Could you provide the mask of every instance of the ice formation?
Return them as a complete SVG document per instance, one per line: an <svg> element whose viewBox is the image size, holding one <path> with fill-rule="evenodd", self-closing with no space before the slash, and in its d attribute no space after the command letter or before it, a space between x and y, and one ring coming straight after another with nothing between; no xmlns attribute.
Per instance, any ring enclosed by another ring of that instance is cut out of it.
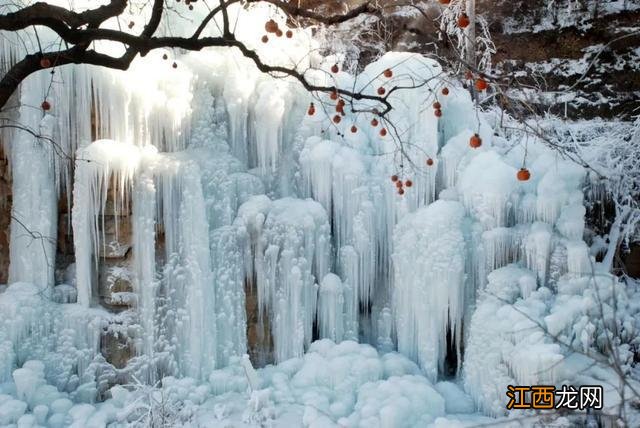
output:
<svg viewBox="0 0 640 428"><path fill-rule="evenodd" d="M196 422L213 418L260 424L275 417L274 407L309 426L447 426L447 413L471 413L477 409L494 416L502 415L506 384L553 383L571 378L571 367L560 363L566 352L539 330L539 326L583 349L604 347L610 316L593 325L586 316L595 314L597 298L629 305L625 292L614 278L599 271L585 243L584 169L531 142L525 149L494 135L487 116L476 112L467 90L448 82L440 64L417 54L391 52L369 65L358 75L325 73L335 59L320 57L310 31L299 29L288 46L283 39L264 47L256 30L270 15L284 23L285 18L264 7L235 10L245 22L237 34L274 64L299 64L313 81L372 92L390 83L381 73L392 67L396 86L424 85L391 93L394 109L374 128L371 114L351 115L335 125L325 115L304 116L311 96L294 82L263 75L236 51L220 50L176 55L177 71L166 66L160 51L136 60L126 73L81 66L63 66L48 96L54 108L48 113L36 109L49 82L46 72L35 73L21 86L16 119L62 144L58 147L20 131L2 134L11 158L14 189L10 283L0 295L0 424L100 426L111 422L135 423L134 393L114 384L137 380L148 386L160 383L173 398L204 406L183 417ZM119 314L103 309L99 267L108 253L125 259L132 288L112 296L111 302L128 303ZM56 280L54 265L58 202L71 202L75 261L62 282ZM250 345L248 303L255 297L259 323L264 323L273 342L272 361L280 364L255 371L245 355ZM124 368L116 368L100 354L104 337L131 340L132 354ZM400 198L389 177L394 174L414 183ZM522 184L515 177L526 151L532 177ZM447 83L451 94L437 97L445 114L438 120L429 107ZM128 218L132 222L131 241L121 245L118 237ZM482 148L471 150L468 139L476 132L483 138ZM391 125L402 138L402 147L393 135L381 136L380 129ZM248 404L246 414L238 416L232 400ZM625 319L623 335L635 329L633 319ZM115 230L108 230L107 216L116 217ZM331 102L327 93L315 102Z"/></svg>
<svg viewBox="0 0 640 428"><path fill-rule="evenodd" d="M398 351L419 361L428 378L435 382L439 373L443 373L443 366L446 355L446 341L449 328L454 339L456 349L459 353L461 338L461 325L464 311L466 250L463 231L464 209L458 201L438 201L404 218L395 231L393 262L394 268L394 304L398 345Z"/></svg>

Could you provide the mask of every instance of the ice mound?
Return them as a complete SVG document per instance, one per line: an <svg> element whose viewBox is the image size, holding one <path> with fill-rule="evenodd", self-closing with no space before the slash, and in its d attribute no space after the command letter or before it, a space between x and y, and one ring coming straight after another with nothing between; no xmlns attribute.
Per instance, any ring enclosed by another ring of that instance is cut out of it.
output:
<svg viewBox="0 0 640 428"><path fill-rule="evenodd" d="M398 353L379 354L372 346L345 341L338 344L326 339L312 343L303 357L286 360L280 364L255 371L240 358L234 356L227 367L212 372L208 381L202 382L189 378L166 377L155 387L138 384L111 387L106 401L93 404L72 402L67 394L46 383L43 363L36 360L29 361L13 372L13 381L0 387L0 423L20 426L91 427L145 425L163 418L164 422L189 426L252 426L258 422L282 426L336 426L357 427L361 426L400 427L426 426L445 415L445 408L454 409L459 413L471 411L467 404L469 400L457 386L446 382L433 385L421 375L418 366Z"/></svg>

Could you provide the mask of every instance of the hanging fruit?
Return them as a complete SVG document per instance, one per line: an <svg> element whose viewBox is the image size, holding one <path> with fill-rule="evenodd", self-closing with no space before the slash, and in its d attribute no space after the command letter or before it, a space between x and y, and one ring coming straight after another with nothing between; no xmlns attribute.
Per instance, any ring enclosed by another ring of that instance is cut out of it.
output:
<svg viewBox="0 0 640 428"><path fill-rule="evenodd" d="M291 39L293 36L293 32L291 30L287 30L285 34L287 38Z"/></svg>
<svg viewBox="0 0 640 428"><path fill-rule="evenodd" d="M530 179L531 175L529 170L523 167L523 168L520 169L517 174L517 179L520 181L527 181Z"/></svg>
<svg viewBox="0 0 640 428"><path fill-rule="evenodd" d="M313 116L315 113L315 107L314 103L310 103L309 109L308 110L308 114L309 116Z"/></svg>
<svg viewBox="0 0 640 428"><path fill-rule="evenodd" d="M51 109L51 104L46 100L44 100L41 105L41 108L45 111L47 111Z"/></svg>
<svg viewBox="0 0 640 428"><path fill-rule="evenodd" d="M261 39L261 40L263 43L267 43L269 40L269 39L267 35L263 35Z"/></svg>
<svg viewBox="0 0 640 428"><path fill-rule="evenodd" d="M338 103L335 108L337 113L343 113L344 111L344 107L343 105Z"/></svg>
<svg viewBox="0 0 640 428"><path fill-rule="evenodd" d="M470 146L475 149L481 147L482 143L482 140L478 134L476 132L470 139Z"/></svg>
<svg viewBox="0 0 640 428"><path fill-rule="evenodd" d="M441 109L441 105L438 101L434 102L433 107L433 108L437 110Z"/></svg>
<svg viewBox="0 0 640 428"><path fill-rule="evenodd" d="M391 181L393 182L397 182L399 178L397 175L392 175L391 177Z"/></svg>
<svg viewBox="0 0 640 428"><path fill-rule="evenodd" d="M439 3L445 5L446 5L450 4L450 0L439 0Z"/></svg>
<svg viewBox="0 0 640 428"><path fill-rule="evenodd" d="M442 94L446 96L449 94L449 89L446 87L442 89Z"/></svg>
<svg viewBox="0 0 640 428"><path fill-rule="evenodd" d="M387 78L391 78L393 75L393 73L391 69L387 68L388 69L384 70L383 75Z"/></svg>
<svg viewBox="0 0 640 428"><path fill-rule="evenodd" d="M379 87L377 91L378 95L382 96L383 95L386 93L386 89L383 87Z"/></svg>
<svg viewBox="0 0 640 428"><path fill-rule="evenodd" d="M439 118L442 117L442 110L438 109L437 108L434 112L435 116Z"/></svg>
<svg viewBox="0 0 640 428"><path fill-rule="evenodd" d="M338 92L335 90L333 90L330 95L330 99L333 100L337 100L338 98Z"/></svg>
<svg viewBox="0 0 640 428"><path fill-rule="evenodd" d="M168 59L168 55L166 53L164 54L163 54L162 58L163 60L167 60Z"/></svg>
<svg viewBox="0 0 640 428"><path fill-rule="evenodd" d="M283 36L283 32L279 29L277 29L275 33L277 37L281 37Z"/></svg>
<svg viewBox="0 0 640 428"><path fill-rule="evenodd" d="M40 61L40 66L43 68L49 68L51 65L51 61L47 58L42 58Z"/></svg>
<svg viewBox="0 0 640 428"><path fill-rule="evenodd" d="M405 182L405 186L408 187L412 187L413 184L411 180L406 180Z"/></svg>
<svg viewBox="0 0 640 428"><path fill-rule="evenodd" d="M353 133L357 133L357 128L354 124L351 128L351 132Z"/></svg>
<svg viewBox="0 0 640 428"><path fill-rule="evenodd" d="M487 89L488 88L488 84L487 81L482 78L478 78L475 83L475 88L479 91L483 91Z"/></svg>
<svg viewBox="0 0 640 428"><path fill-rule="evenodd" d="M426 163L428 166L432 166L434 163L433 159L432 158L428 158L426 161Z"/></svg>
<svg viewBox="0 0 640 428"><path fill-rule="evenodd" d="M173 62L172 66L175 70L178 66L179 65L175 62Z"/></svg>
<svg viewBox="0 0 640 428"><path fill-rule="evenodd" d="M403 194L404 196L405 190L403 188L399 188L398 190L398 194L402 196Z"/></svg>
<svg viewBox="0 0 640 428"><path fill-rule="evenodd" d="M462 13L459 17L457 22L459 27L461 28L465 28L469 26L470 25L470 21L469 17L466 13Z"/></svg>
<svg viewBox="0 0 640 428"><path fill-rule="evenodd" d="M373 120L372 118L371 124L373 127L377 127L379 123L377 119L375 117Z"/></svg>
<svg viewBox="0 0 640 428"><path fill-rule="evenodd" d="M131 20L128 24L128 28L131 29L134 27L135 23L132 21Z"/></svg>
<svg viewBox="0 0 640 428"><path fill-rule="evenodd" d="M384 128L383 127L380 131L380 136L385 137L387 134L387 130Z"/></svg>
<svg viewBox="0 0 640 428"><path fill-rule="evenodd" d="M396 187L398 188L402 188L403 186L403 182L400 180L399 180L395 182Z"/></svg>
<svg viewBox="0 0 640 428"><path fill-rule="evenodd" d="M275 33L278 29L278 25L275 20L271 19L265 23L265 29L267 33Z"/></svg>
<svg viewBox="0 0 640 428"><path fill-rule="evenodd" d="M341 122L341 116L339 115L335 115L333 118L333 122L337 124Z"/></svg>
<svg viewBox="0 0 640 428"><path fill-rule="evenodd" d="M335 74L339 72L339 68L337 64L334 64L331 68L331 72Z"/></svg>

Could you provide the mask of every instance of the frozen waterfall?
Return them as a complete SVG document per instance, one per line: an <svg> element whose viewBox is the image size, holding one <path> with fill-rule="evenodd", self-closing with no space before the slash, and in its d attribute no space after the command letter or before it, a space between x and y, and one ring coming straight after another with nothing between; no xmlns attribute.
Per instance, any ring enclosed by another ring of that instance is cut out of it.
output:
<svg viewBox="0 0 640 428"><path fill-rule="evenodd" d="M38 72L21 85L16 119L41 132L44 140L18 130L1 134L11 156L14 201L11 231L11 283L0 292L0 380L8 383L19 369L16 386L27 402L19 377L34 376L76 401L103 400L112 386L135 378L151 385L165 378L193 378L200 382L222 378L240 367L257 384L249 362L239 359L256 347L266 363L302 362L307 351L322 354L329 340L344 343L333 346L370 358L371 349L352 340L375 346L384 361L402 357L402 370L390 364L385 373L422 374L427 379L415 382L425 398L438 396L429 385L452 375L463 383L476 406L490 414L500 414L496 403L503 383L555 382L557 372L548 368L562 359L562 351L545 337L512 334L511 327L531 328L531 322L518 315L518 308L561 334L579 317L588 284L583 280L595 267L585 240L584 169L556 157L545 146L530 144L527 150L532 179L524 184L515 178L525 153L521 143L514 146L493 132L490 115L477 114L468 91L449 80L439 63L417 54L389 52L357 74L327 72L336 58L322 58L310 30L298 29L287 51L281 39L274 42L273 64L307 66L309 78L318 84L354 88L373 95L378 87L426 82L413 89L394 91L389 99L395 109L372 124L372 101L363 100L360 114L350 114L337 123L326 114L305 115L309 102L335 109L328 93L314 98L294 81L263 75L235 50L212 49L205 54L175 52L177 69L169 68L158 51L136 60L128 72L108 71L86 66L66 66L57 72L64 77L48 95L53 107L48 113L36 109L49 82L45 73ZM56 267L58 205L71 205L74 263ZM381 368L375 368L370 394L380 394L397 384L414 384L412 379L382 380ZM269 9L235 10L259 25L269 13ZM242 34L260 53L268 53L255 30ZM556 294L574 310L565 319L556 307ZM482 351L490 333L501 338L491 353ZM479 149L469 148L469 138L477 132L484 142ZM401 197L390 176L409 184ZM443 117L437 118L430 107L435 100L442 104ZM219 391L234 391L246 384L216 385ZM443 403L434 398L434 414L443 414ZM367 391L350 399L367 403ZM387 68L394 70L392 82L383 76ZM49 138L62 142L57 148L47 144ZM589 346L594 337L581 338Z"/></svg>

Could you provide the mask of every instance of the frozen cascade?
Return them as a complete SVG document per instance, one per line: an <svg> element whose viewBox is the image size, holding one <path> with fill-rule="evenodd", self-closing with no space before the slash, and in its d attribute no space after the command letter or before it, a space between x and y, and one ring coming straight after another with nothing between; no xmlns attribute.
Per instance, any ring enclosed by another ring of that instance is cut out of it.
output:
<svg viewBox="0 0 640 428"><path fill-rule="evenodd" d="M93 293L94 279L94 270L97 264L97 259L102 249L101 243L102 234L99 219L100 214L104 212L107 202L107 195L111 186L116 196L113 206L115 216L126 209L134 176L144 153L136 146L110 140L99 140L84 148L77 151L76 160L73 212L72 216L76 257L76 281L78 289L78 303L86 307L90 306ZM148 154L154 155L152 147ZM102 244L105 245L104 238Z"/></svg>
<svg viewBox="0 0 640 428"><path fill-rule="evenodd" d="M526 266L537 274L539 284L544 285L546 284L549 266L549 261L552 248L552 229L549 224L541 222L537 222L532 224L529 232L524 242L524 255Z"/></svg>
<svg viewBox="0 0 640 428"><path fill-rule="evenodd" d="M162 290L169 306L166 310L168 330L165 335L175 344L174 353L179 372L195 378L203 378L216 367L217 342L216 337L215 289L211 286L212 274L208 225L199 167L195 161L184 158L185 154L179 153L175 156L167 155L167 160L158 163L163 169L158 172L163 196L162 219L165 236L165 247L167 264L164 268Z"/></svg>
<svg viewBox="0 0 640 428"><path fill-rule="evenodd" d="M256 76L247 79L246 74L247 69L252 70L248 67L242 67L236 63L230 63L227 73L227 81L224 86L222 95L228 116L229 124L230 144L233 155L247 166L254 163L250 161L249 145L246 143L249 135L249 107L255 88ZM245 66L244 61L241 61Z"/></svg>
<svg viewBox="0 0 640 428"><path fill-rule="evenodd" d="M352 246L345 246L340 251L338 257L340 275L344 278L344 288L343 292L344 304L344 338L351 340L357 340L359 335L359 303L358 295L359 271L358 254Z"/></svg>
<svg viewBox="0 0 640 428"><path fill-rule="evenodd" d="M258 311L269 318L277 362L300 356L287 367L318 358L301 354L353 351L367 355L373 350L347 341L329 347L327 340L311 344L316 325L320 338L361 340L376 344L384 362L399 358L394 348L417 362L432 381L442 374L448 332L452 333L467 390L486 413L499 414L506 384L555 382L556 371L546 369L563 357L559 349L537 334L526 335L532 324L496 297L506 300L559 334L573 335L583 348L594 344L594 326L575 324L590 298L583 276L594 268L584 238L583 170L530 143L527 160L533 179L521 184L514 177L523 160L522 147L505 150L507 142L494 136L482 113L477 117L468 93L450 82L451 95L440 97L442 67L430 59L406 53L388 53L357 76L325 73L334 60L320 57L309 31L297 28L293 40L275 39L266 48L255 31L268 15L284 25L287 18L260 6L249 10L233 4L232 11L254 23L238 29L238 36L275 64L297 63L317 85L337 84L371 93L388 83L381 71L392 66L396 86L429 79L423 87L391 93L394 109L388 117L405 141L404 149L413 159L433 158L433 166L401 164L392 135L381 139L378 127L370 126L372 115L364 113L329 128L324 115L303 116L311 95L289 81L265 76L231 50L209 50L206 55L176 53L177 70L166 66L161 51L153 51L123 72L80 66L66 66L56 71L66 85L54 83L49 97L54 107L46 115L36 109L50 81L46 72L29 77L20 96L19 120L64 143L64 152L76 156L73 215L76 285L57 284L52 297L62 303L49 302L40 290L53 284L54 245L47 241L45 251L28 245L17 221L12 225L11 278L12 283L0 296L6 317L0 322L0 377L16 385L19 398L31 404L45 380L78 401L92 401L117 379L115 370L100 354L100 335L113 324L126 323L119 332L134 340L136 355L126 369L152 383L167 375L188 378L167 380L168 385L223 378L248 349L245 289L258 292ZM18 132L7 137L14 178L14 211L31 230L55 240L57 191L69 191L71 162L55 160L53 149ZM113 194L115 215L132 210L134 306L117 316L97 307L96 270L105 243L102 216ZM338 403L329 410L345 421L366 421L367 406L392 389L414 384L431 403L430 415L444 414L444 405L424 378L384 380L378 375L365 379L376 383L350 395L351 416ZM414 184L403 198L398 197L388 177L394 173ZM437 93L445 115L438 121L427 107ZM469 137L478 131L484 143L479 150L469 150ZM393 426L400 419L382 408L379 417ZM213 387L241 392L247 382ZM298 386L308 380L304 371L291 381ZM407 361L402 366L413 375L419 369ZM384 372L409 374L391 365ZM29 379L37 384L35 392L26 387ZM282 386L281 378L273 376L273 385ZM259 383L255 372L251 372L253 387ZM463 362L460 353L463 340L466 352ZM331 387L341 380L332 374Z"/></svg>
<svg viewBox="0 0 640 428"><path fill-rule="evenodd" d="M218 350L216 363L220 367L224 367L229 364L231 357L245 354L247 346L246 329L246 316L244 286L245 276L241 238L236 229L230 226L225 226L213 231L210 238L213 281L213 285L216 291L215 299L216 303L217 333Z"/></svg>
<svg viewBox="0 0 640 428"><path fill-rule="evenodd" d="M398 351L417 360L428 378L434 381L442 370L446 353L446 336L449 328L459 353L461 336L461 324L464 308L465 284L465 244L463 231L464 223L464 209L460 203L452 201L438 201L405 217L398 225L394 234L394 251L393 255L394 277L393 307L396 320Z"/></svg>
<svg viewBox="0 0 640 428"><path fill-rule="evenodd" d="M270 202L258 197L249 199L240 209L239 216L246 230L256 230L260 232L252 236L260 242L254 242L251 247L260 251L255 253L254 272L256 278L260 310L265 310L271 321L274 341L274 352L276 361L283 361L294 356L301 356L311 341L317 301L317 278L323 278L329 272L330 244L330 231L326 212L319 203L309 199L305 200L286 198Z"/></svg>
<svg viewBox="0 0 640 428"><path fill-rule="evenodd" d="M135 249L134 258L134 270L135 276L134 291L138 297L137 303L139 311L140 323L144 331L149 332L142 337L143 343L140 353L153 359L155 340L154 328L155 320L156 296L158 285L156 274L156 221L157 189L153 177L150 173L142 173L138 178L134 187L133 200L133 244Z"/></svg>
<svg viewBox="0 0 640 428"><path fill-rule="evenodd" d="M516 186L516 182L513 178L516 174L516 169L504 162L497 152L483 152L474 157L464 171L458 183L459 191L462 196L462 201L467 209L486 229L509 226L512 211L514 203L514 193Z"/></svg>
<svg viewBox="0 0 640 428"><path fill-rule="evenodd" d="M355 274L350 278L356 287L357 295L353 297L359 302L367 303L372 300L376 274L376 252L380 237L376 230L376 216L371 199L371 189L366 186L367 174L362 158L357 151L349 147L342 147L336 143L312 137L307 140L300 157L302 169L304 194L320 202L328 213L332 213L334 246L337 252L349 245L357 254L357 260L353 259Z"/></svg>
<svg viewBox="0 0 640 428"><path fill-rule="evenodd" d="M485 231L482 235L486 257L487 271L490 272L507 264L517 259L517 250L518 246L514 244L514 232L509 228L500 227Z"/></svg>
<svg viewBox="0 0 640 428"><path fill-rule="evenodd" d="M40 104L40 94L35 91L23 91L20 99L23 105L20 109L18 121L26 127L40 133L44 138L38 139L24 131L17 131L10 151L13 175L13 198L10 240L10 261L9 278L10 282L28 282L36 284L45 290L54 285L53 268L57 236L57 198L56 179L53 160L55 147L45 138L56 138L57 130L52 115L43 114L32 106Z"/></svg>
<svg viewBox="0 0 640 428"><path fill-rule="evenodd" d="M499 415L504 412L504 394L506 385L533 384L554 384L553 369L563 357L559 345L548 343L543 334L536 332L533 320L539 320L545 310L544 299L549 297L549 289L530 292L536 281L534 272L512 265L508 265L489 274L487 287L481 298L471 320L468 339L465 345L465 360L463 376L466 390L470 392L479 407L488 414ZM528 333L533 327L534 335ZM506 365L510 370L503 370Z"/></svg>
<svg viewBox="0 0 640 428"><path fill-rule="evenodd" d="M344 288L342 282L338 276L334 274L327 274L319 285L318 306L318 320L320 337L330 339L338 343L343 340L344 334Z"/></svg>
<svg viewBox="0 0 640 428"><path fill-rule="evenodd" d="M256 111L261 113L255 115L255 131L258 166L264 171L270 170L273 174L276 170L278 156L282 148L283 132L283 117L285 112L286 100L285 96L289 94L288 85L277 81L265 81L260 84L257 89L258 96L255 107Z"/></svg>
<svg viewBox="0 0 640 428"><path fill-rule="evenodd" d="M80 386L80 382L89 382L91 362L99 362L100 331L107 313L100 310L86 311L76 304L59 305L48 301L41 293L39 287L26 283L13 283L0 296L0 307L4 315L0 323L0 382L7 382L11 380L11 372L16 367L22 366L25 361L36 359L44 362L47 381L62 391L74 391Z"/></svg>

